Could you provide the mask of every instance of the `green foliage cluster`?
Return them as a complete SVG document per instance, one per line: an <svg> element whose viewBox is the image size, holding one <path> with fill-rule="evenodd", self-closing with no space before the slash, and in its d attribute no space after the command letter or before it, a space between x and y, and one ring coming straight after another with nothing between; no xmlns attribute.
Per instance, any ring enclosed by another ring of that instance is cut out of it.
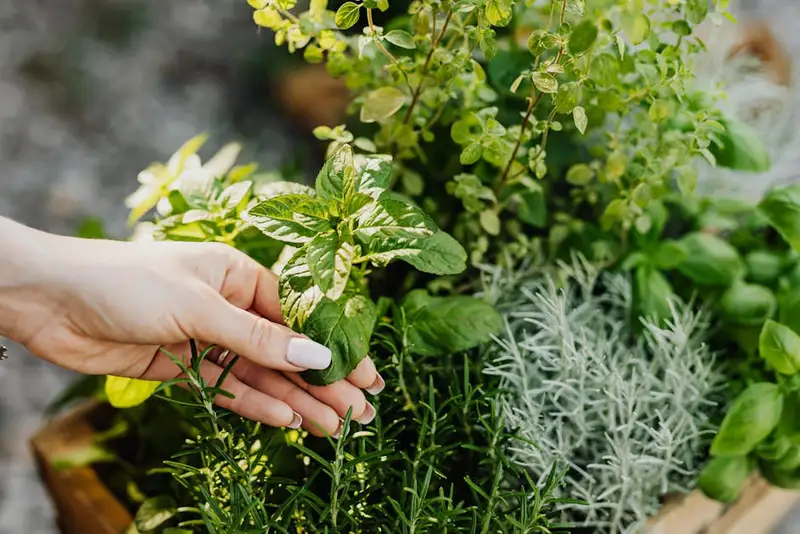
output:
<svg viewBox="0 0 800 534"><path fill-rule="evenodd" d="M511 260L527 256L543 236L555 247L591 224L624 235L633 227L646 231L654 222L645 207L677 185L685 194L693 191L697 178L694 160L697 156L733 165L738 147L706 95L691 89L691 57L703 48L692 29L710 15L722 19L727 2L718 0L714 14L704 0L671 1L561 0L426 0L410 2L406 14L387 19L382 12L392 7L388 1L345 2L333 10L322 0L310 2L308 10L293 15L294 1L249 0L256 23L274 31L276 44L286 43L290 51L302 49L306 60L325 63L331 75L343 78L355 95L351 111L360 119L349 132L345 126L317 128L316 135L333 143L352 142L362 150L391 154L397 162L392 179L407 194L422 199L424 207L468 247L474 261L499 254ZM591 257L610 254L600 242ZM363 32L344 31L362 24Z"/></svg>
<svg viewBox="0 0 800 534"><path fill-rule="evenodd" d="M752 248L744 261L732 246L716 248L715 261L704 274L728 287L720 299L720 309L723 319L733 328L741 331L736 339L745 351L762 363L761 373L755 373L748 367L744 382L745 387L731 405L709 450L713 458L700 477L699 486L710 496L724 502L731 502L737 499L748 476L756 467L769 482L779 487L790 489L800 489L800 433L797 418L800 408L800 331L797 321L798 286L794 274L798 266L797 254L800 234L800 188L794 186L772 190L758 204L759 227L773 230L778 236L771 251ZM790 251L778 247L786 242L791 246ZM745 272L750 280L744 282Z"/></svg>

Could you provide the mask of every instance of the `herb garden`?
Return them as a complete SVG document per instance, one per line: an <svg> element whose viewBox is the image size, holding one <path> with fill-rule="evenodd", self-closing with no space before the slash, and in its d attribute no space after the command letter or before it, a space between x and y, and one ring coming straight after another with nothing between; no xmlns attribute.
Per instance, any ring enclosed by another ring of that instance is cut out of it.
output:
<svg viewBox="0 0 800 534"><path fill-rule="evenodd" d="M198 155L206 137L192 138L165 163L155 163L139 174L139 189L127 199L134 239L211 241L236 247L277 273L285 324L332 349L331 367L301 374L306 383L323 387L347 376L369 354L387 383L384 391L372 399L378 416L365 426L345 415L340 437L318 437L319 431L268 428L215 407L214 397L227 394L224 383L205 383L198 369L213 348L196 345L186 358L172 354L184 377L163 384L115 377L85 378L63 394L58 406L87 395L113 406L89 448L61 459L62 467L90 464L135 518L127 533L595 533L642 533L668 497L698 489L711 499L734 504L754 475L779 488L800 490L800 185L772 189L756 204L702 198L694 192L702 169L712 166L755 172L769 169L770 157L750 128L717 110L723 94L698 90L691 65L705 46L697 31L700 23L736 24L720 0L523 0L380 0L344 1L249 0L255 24L274 42L345 83L352 96L345 125L320 125L314 131L326 154L315 180L261 171L256 164L237 163L239 145L227 144L203 164Z"/></svg>

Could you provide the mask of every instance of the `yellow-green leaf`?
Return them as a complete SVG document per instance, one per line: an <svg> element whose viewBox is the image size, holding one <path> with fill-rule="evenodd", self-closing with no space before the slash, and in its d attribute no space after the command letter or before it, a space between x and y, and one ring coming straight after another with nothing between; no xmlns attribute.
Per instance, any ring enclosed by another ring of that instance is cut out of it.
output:
<svg viewBox="0 0 800 534"><path fill-rule="evenodd" d="M558 81L553 75L541 72L536 72L532 74L532 80L535 86L540 92L550 94L558 92Z"/></svg>
<svg viewBox="0 0 800 534"><path fill-rule="evenodd" d="M406 97L401 91L394 87L383 87L371 92L366 96L365 101L360 114L361 121L365 123L371 123L380 121L392 116L401 109L405 101Z"/></svg>
<svg viewBox="0 0 800 534"><path fill-rule="evenodd" d="M573 110L573 119L576 126L579 132L583 135L588 127L588 118L585 109L581 106L576 106Z"/></svg>
<svg viewBox="0 0 800 534"><path fill-rule="evenodd" d="M107 376L105 386L105 392L110 404L116 408L129 408L140 404L149 398L160 384L160 382L154 381L148 381L123 377Z"/></svg>
<svg viewBox="0 0 800 534"><path fill-rule="evenodd" d="M510 22L512 15L512 6L510 0L488 0L485 9L486 20L493 26L505 26Z"/></svg>
<svg viewBox="0 0 800 534"><path fill-rule="evenodd" d="M353 2L346 2L336 11L335 20L337 26L342 29L348 29L355 25L358 21L360 16L360 6Z"/></svg>
<svg viewBox="0 0 800 534"><path fill-rule="evenodd" d="M637 15L629 14L625 15L622 20L625 33L634 45L637 45L645 41L649 36L651 28L651 23L649 18L645 15L641 13Z"/></svg>

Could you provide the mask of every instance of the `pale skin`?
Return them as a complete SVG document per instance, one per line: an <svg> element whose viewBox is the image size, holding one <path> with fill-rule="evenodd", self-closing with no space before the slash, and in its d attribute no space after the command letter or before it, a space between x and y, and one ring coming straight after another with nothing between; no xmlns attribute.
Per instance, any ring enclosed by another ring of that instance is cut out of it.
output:
<svg viewBox="0 0 800 534"><path fill-rule="evenodd" d="M217 396L217 403L245 417L276 427L303 427L315 436L338 436L341 420L352 407L352 418L367 424L376 414L363 391L378 395L385 384L368 357L344 380L321 388L304 383L299 373L309 368L324 369L330 362L330 352L282 325L276 275L233 247L211 243L151 242L123 242L81 239L44 233L0 217L0 335L18 342L35 355L60 366L86 374L104 374L165 382L180 375L180 370L161 349L185 359L190 354L188 341L195 338L201 346L216 345L241 356L222 387L236 397ZM203 362L202 373L206 381L213 384L224 369L214 361L220 351Z"/></svg>

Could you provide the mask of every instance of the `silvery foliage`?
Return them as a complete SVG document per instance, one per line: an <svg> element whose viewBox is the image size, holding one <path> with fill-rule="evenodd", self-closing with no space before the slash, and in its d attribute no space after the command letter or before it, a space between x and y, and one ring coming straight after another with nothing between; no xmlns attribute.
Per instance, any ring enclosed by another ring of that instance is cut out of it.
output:
<svg viewBox="0 0 800 534"><path fill-rule="evenodd" d="M672 319L663 327L645 321L643 334L634 333L629 322L633 287L625 275L600 273L586 262L577 258L572 265L564 265L557 275L515 275L487 268L486 292L505 314L507 332L493 343L486 373L500 377L505 395L500 402L506 425L521 437L508 450L513 460L529 468L536 476L544 476L554 459L571 466L563 495L586 501L589 506L569 506L564 509L565 519L607 533L638 532L648 517L657 513L661 495L690 490L714 430L709 420L718 408L714 399L724 380L705 341L709 332L708 316L679 301L672 304Z"/></svg>

